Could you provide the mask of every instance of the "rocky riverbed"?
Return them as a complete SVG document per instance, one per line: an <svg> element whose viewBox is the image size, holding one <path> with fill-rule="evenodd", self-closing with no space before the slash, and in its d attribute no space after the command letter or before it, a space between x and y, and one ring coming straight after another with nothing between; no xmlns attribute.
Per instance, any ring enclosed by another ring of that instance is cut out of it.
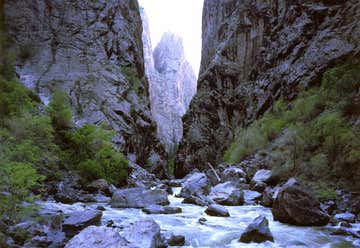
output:
<svg viewBox="0 0 360 248"><path fill-rule="evenodd" d="M61 203L50 196L47 201L38 201L41 224L27 221L9 228L9 247L123 247L162 247L173 246L196 247L354 247L360 247L360 224L355 202L356 198L332 204L320 203L299 180L292 178L285 183L274 182L271 171L259 170L250 174L237 165L218 167L219 181L213 180L210 174L195 171L181 180L145 181L131 188L115 189L103 180L95 182L88 189L92 189L93 193L86 193L87 197L78 197L77 199L89 199L88 202ZM225 170L220 173L221 168Z"/></svg>

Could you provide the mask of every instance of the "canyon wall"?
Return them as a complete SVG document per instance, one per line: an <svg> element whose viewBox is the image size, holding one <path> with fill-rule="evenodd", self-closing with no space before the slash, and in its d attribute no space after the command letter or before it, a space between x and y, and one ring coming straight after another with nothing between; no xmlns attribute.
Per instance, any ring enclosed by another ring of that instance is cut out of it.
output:
<svg viewBox="0 0 360 248"><path fill-rule="evenodd" d="M207 162L216 163L221 161L225 150L234 138L238 128L251 122L272 107L272 103L280 97L289 100L293 99L301 89L317 84L323 72L330 67L351 57L359 56L360 46L360 2L352 0L347 1L341 0L294 1L278 0L273 1L261 0L205 0L203 11L202 36L202 59L197 93L192 101L188 112L184 118L184 135L177 159L176 176L182 176L193 168L207 168Z"/></svg>
<svg viewBox="0 0 360 248"><path fill-rule="evenodd" d="M144 30L143 37L145 64L145 70L149 79L150 87L151 110L154 118L157 124L157 134L166 151L172 156L176 151L177 146L181 139L183 134L183 128L182 117L186 112L192 98L196 92L196 77L191 66L186 59L183 46L182 39L178 36L169 32L164 34L154 50L152 48L149 24L144 10L142 10L142 15Z"/></svg>
<svg viewBox="0 0 360 248"><path fill-rule="evenodd" d="M134 0L104 0L92 1L54 0L50 1L44 0L31 1L15 0L5 0L4 10L7 29L17 47L19 59L16 66L16 71L21 81L29 87L37 92L44 103L48 103L54 90L61 89L69 95L76 125L80 126L89 123L97 124L104 123L113 128L116 132L115 143L119 150L128 155L135 155L138 163L145 164L149 156L153 154L161 154L162 150L156 137L156 128L151 115L148 88L148 82L145 75L142 36L142 23L140 15L138 2Z"/></svg>

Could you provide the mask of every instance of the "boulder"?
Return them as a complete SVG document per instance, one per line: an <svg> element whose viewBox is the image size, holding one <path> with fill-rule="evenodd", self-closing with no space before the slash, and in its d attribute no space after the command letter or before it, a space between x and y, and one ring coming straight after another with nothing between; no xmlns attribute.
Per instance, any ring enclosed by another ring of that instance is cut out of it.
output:
<svg viewBox="0 0 360 248"><path fill-rule="evenodd" d="M163 247L163 241L161 237L160 230L160 226L152 219L141 219L130 226L125 228L121 233L124 238L132 244L133 244L137 247L146 248L154 248Z"/></svg>
<svg viewBox="0 0 360 248"><path fill-rule="evenodd" d="M185 198L195 194L199 196L200 195L208 195L208 194L210 190L210 183L207 177L204 173L196 172L195 172L185 180L183 184L182 183L182 188L180 193L180 197L184 197Z"/></svg>
<svg viewBox="0 0 360 248"><path fill-rule="evenodd" d="M350 213L346 212L348 213L341 213L334 215L333 220L337 223L343 221L350 223L355 223L356 219L356 216L354 214Z"/></svg>
<svg viewBox="0 0 360 248"><path fill-rule="evenodd" d="M152 206L145 207L142 211L147 214L172 214L181 213L182 211L183 210L179 207L162 206L158 205L150 205Z"/></svg>
<svg viewBox="0 0 360 248"><path fill-rule="evenodd" d="M235 167L231 167L227 168L223 171L222 176L221 176L223 181L230 181L244 183L246 182L246 174L242 169Z"/></svg>
<svg viewBox="0 0 360 248"><path fill-rule="evenodd" d="M99 179L92 182L88 185L87 185L86 189L91 192L94 193L101 193L101 192L107 195L110 195L110 191L109 189L110 185L107 180L103 179Z"/></svg>
<svg viewBox="0 0 360 248"><path fill-rule="evenodd" d="M272 207L272 212L274 219L279 221L285 223L302 226L319 226L326 225L329 221L329 215L320 209L320 204L318 200L309 192L302 187L296 184L290 184L284 186L277 195Z"/></svg>
<svg viewBox="0 0 360 248"><path fill-rule="evenodd" d="M193 196L189 196L183 199L182 203L198 205L199 206L206 206L208 205L208 201L205 199L203 198L205 197L200 197L192 195Z"/></svg>
<svg viewBox="0 0 360 248"><path fill-rule="evenodd" d="M256 191L248 190L243 190L244 195L245 203L250 204L252 204L260 200L261 200L262 196L262 194Z"/></svg>
<svg viewBox="0 0 360 248"><path fill-rule="evenodd" d="M224 207L220 205L216 204L211 204L205 211L205 213L211 216L227 217L231 216L230 215L227 209Z"/></svg>
<svg viewBox="0 0 360 248"><path fill-rule="evenodd" d="M66 236L71 237L75 235L83 229L89 226L94 225L100 225L102 214L102 212L98 210L85 210L83 211L76 211L71 213L67 216L65 216L65 219L63 223L63 230L66 234Z"/></svg>
<svg viewBox="0 0 360 248"><path fill-rule="evenodd" d="M181 246L185 245L185 236L181 235L176 235L172 234L168 240L168 242L167 240L169 246Z"/></svg>
<svg viewBox="0 0 360 248"><path fill-rule="evenodd" d="M249 225L241 236L239 241L242 242L247 243L254 242L259 243L267 241L275 242L273 236L270 231L268 221L265 216L261 215L256 218L255 218L253 222Z"/></svg>
<svg viewBox="0 0 360 248"><path fill-rule="evenodd" d="M272 177L272 173L271 170L269 170L261 169L256 172L251 181L254 184L261 182L266 183L268 183Z"/></svg>
<svg viewBox="0 0 360 248"><path fill-rule="evenodd" d="M133 245L132 245L123 237L119 233L118 229L101 226L102 227L93 226L89 226L83 230L75 236L66 244L65 248L95 248L93 247L100 248L117 248L121 247L123 248L138 247Z"/></svg>
<svg viewBox="0 0 360 248"><path fill-rule="evenodd" d="M243 192L239 189L231 182L227 182L225 183L219 184L212 188L209 198L221 205L236 206L242 205L244 202L244 196Z"/></svg>
<svg viewBox="0 0 360 248"><path fill-rule="evenodd" d="M157 189L155 190L150 190L139 187L135 187L137 188L120 189L115 192L112 198L111 202L111 206L117 208L143 208L152 205L168 205L169 203L168 199L168 195L166 191Z"/></svg>

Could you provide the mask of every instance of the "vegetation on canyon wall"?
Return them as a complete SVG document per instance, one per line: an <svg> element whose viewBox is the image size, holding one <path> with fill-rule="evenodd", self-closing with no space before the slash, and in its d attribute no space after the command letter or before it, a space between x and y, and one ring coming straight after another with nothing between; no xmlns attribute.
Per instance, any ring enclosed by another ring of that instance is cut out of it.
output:
<svg viewBox="0 0 360 248"><path fill-rule="evenodd" d="M358 90L360 86L360 59L356 59L328 70L323 74L320 86L315 86L301 92L294 101L289 102L279 99L268 112L250 125L239 130L236 138L224 156L224 160L230 163L236 163L256 152L266 157L267 152L272 152L272 164L268 165L281 177L286 178L296 175L310 181L320 180L337 182L341 179L347 179L351 182L356 182L356 175L360 175L358 165L360 161L360 129L355 123L360 110ZM319 187L319 192L326 196L332 193L326 192L326 187Z"/></svg>
<svg viewBox="0 0 360 248"><path fill-rule="evenodd" d="M86 125L78 129L72 128L71 119L71 113L67 99L67 95L60 91L54 93L52 100L47 107L41 106L38 97L19 82L15 80L9 80L0 79L0 158L1 191L3 192L0 199L1 205L0 211L2 217L5 213L10 213L17 208L22 201L26 201L33 190L41 192L39 188L42 182L61 178L61 173L64 169L77 171L80 175L84 184L99 178L105 178L110 182L118 185L123 183L127 175L127 161L113 147L111 140L113 132L104 128L93 125Z"/></svg>

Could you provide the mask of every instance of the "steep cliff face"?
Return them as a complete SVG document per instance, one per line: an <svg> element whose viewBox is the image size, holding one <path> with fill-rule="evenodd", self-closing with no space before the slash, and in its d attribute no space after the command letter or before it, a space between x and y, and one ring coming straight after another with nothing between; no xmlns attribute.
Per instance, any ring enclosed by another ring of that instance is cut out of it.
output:
<svg viewBox="0 0 360 248"><path fill-rule="evenodd" d="M262 0L252 1L229 0L225 1L217 0L205 0L203 12L203 30L202 59L197 93L184 120L184 137L181 145L177 163L177 172L179 177L192 168L206 166L206 161L219 162L225 150L233 139L237 128L247 124L262 114L271 107L274 100L280 97L290 100L296 96L300 88L307 87L317 83L323 72L333 65L347 58L359 55L360 27L358 23L360 16L360 3L356 1L287 1L283 0L269 1Z"/></svg>
<svg viewBox="0 0 360 248"><path fill-rule="evenodd" d="M35 1L9 0L5 2L4 10L7 28L19 50L19 58L16 69L21 81L38 93L45 104L50 100L52 92L58 87L69 94L77 126L87 123L99 124L103 122L111 126L116 132L116 137L114 141L125 154L136 154L138 163L144 163L156 147L157 143L155 136L156 129L152 121L149 103L148 84L144 71L144 66L142 38L142 24L137 0L62 1L58 0L52 1L43 0Z"/></svg>
<svg viewBox="0 0 360 248"><path fill-rule="evenodd" d="M143 36L145 64L145 70L150 82L150 90L151 108L152 114L157 124L157 132L158 136L168 153L174 153L177 145L180 141L183 133L182 126L182 117L188 108L190 102L196 91L196 78L192 68L185 57L184 50L181 38L171 33L165 33L153 52L150 37L150 31L146 14L142 10L142 16L144 29Z"/></svg>

